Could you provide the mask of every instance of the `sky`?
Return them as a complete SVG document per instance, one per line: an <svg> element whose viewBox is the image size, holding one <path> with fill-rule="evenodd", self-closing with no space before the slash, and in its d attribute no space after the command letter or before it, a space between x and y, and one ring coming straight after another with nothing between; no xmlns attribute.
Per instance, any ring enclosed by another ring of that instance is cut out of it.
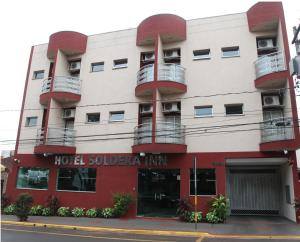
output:
<svg viewBox="0 0 300 242"><path fill-rule="evenodd" d="M160 13L170 13L178 15L187 20L191 19L235 13L245 12L258 1L252 0L204 0L200 1L192 0L153 0L149 1L135 0L115 0L111 1L89 0L25 0L1 0L0 5L1 41L0 49L1 53L0 63L1 69L0 92L0 140L12 140L16 139L21 105L31 45L47 43L51 34L59 31L66 30L77 31L89 35L131 28L136 28L140 22L149 16ZM292 27L299 24L300 20L300 5L298 0L283 0L288 34L290 44L293 36ZM14 145L0 145L0 151L5 150L14 149ZM290 45L291 57L295 56L295 47ZM4 111L6 110L18 110L16 111Z"/></svg>

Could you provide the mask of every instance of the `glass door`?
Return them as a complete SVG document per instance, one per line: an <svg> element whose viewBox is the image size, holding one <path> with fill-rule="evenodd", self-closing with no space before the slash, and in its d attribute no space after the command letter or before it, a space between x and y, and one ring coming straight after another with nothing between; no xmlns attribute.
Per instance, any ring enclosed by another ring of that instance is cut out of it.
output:
<svg viewBox="0 0 300 242"><path fill-rule="evenodd" d="M139 169L138 176L138 215L148 217L175 217L179 198L180 198L180 169Z"/></svg>

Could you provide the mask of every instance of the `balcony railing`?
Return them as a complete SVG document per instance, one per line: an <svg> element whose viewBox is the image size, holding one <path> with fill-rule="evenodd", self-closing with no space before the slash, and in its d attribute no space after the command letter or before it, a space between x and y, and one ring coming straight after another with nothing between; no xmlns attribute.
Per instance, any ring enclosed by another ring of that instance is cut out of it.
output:
<svg viewBox="0 0 300 242"><path fill-rule="evenodd" d="M142 124L136 127L134 131L134 145L143 144L148 144L152 142L152 123L144 123L146 124Z"/></svg>
<svg viewBox="0 0 300 242"><path fill-rule="evenodd" d="M152 64L150 64L143 67L138 71L137 76L137 85L139 85L148 82L152 82L154 79L154 65Z"/></svg>
<svg viewBox="0 0 300 242"><path fill-rule="evenodd" d="M45 131L44 128L38 129L37 136L36 144L39 145L48 145L67 146L74 146L74 144L75 130L67 128L48 128L47 131L47 138L45 139L44 135Z"/></svg>
<svg viewBox="0 0 300 242"><path fill-rule="evenodd" d="M254 64L255 65L256 77L257 78L258 78L265 75L276 72L283 71L286 69L285 65L284 56L282 52L280 51L281 52L270 53L272 54L265 55L257 59Z"/></svg>
<svg viewBox="0 0 300 242"><path fill-rule="evenodd" d="M185 83L185 68L179 65L173 64L159 64L158 67L158 80L163 81L172 81L181 83Z"/></svg>
<svg viewBox="0 0 300 242"><path fill-rule="evenodd" d="M156 126L156 143L173 144L185 144L185 126L182 125L174 122L164 122L162 123L157 123Z"/></svg>
<svg viewBox="0 0 300 242"><path fill-rule="evenodd" d="M294 139L294 133L293 122L292 118L281 118L279 119L264 121L261 125L261 141L262 143L275 141L286 140Z"/></svg>
<svg viewBox="0 0 300 242"><path fill-rule="evenodd" d="M53 89L54 92L65 92L77 94L81 95L81 81L77 78L73 77L59 76L55 76L54 80ZM50 91L51 82L51 78L48 78L43 81L42 89L42 93L46 93Z"/></svg>

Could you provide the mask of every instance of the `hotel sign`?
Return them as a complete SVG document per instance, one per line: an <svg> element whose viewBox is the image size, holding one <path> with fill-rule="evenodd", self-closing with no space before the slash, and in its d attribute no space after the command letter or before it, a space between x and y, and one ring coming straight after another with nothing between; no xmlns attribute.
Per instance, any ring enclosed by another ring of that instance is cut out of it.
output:
<svg viewBox="0 0 300 242"><path fill-rule="evenodd" d="M140 156L121 155L89 155L87 161L84 160L82 155L69 156L65 155L59 156L55 156L55 165L59 166L70 165L83 166L81 165L95 166L93 165L100 166L140 166L143 161L146 167L152 166L154 167L159 166L159 167L167 165L167 157L164 155L155 155L151 154L146 156L142 160Z"/></svg>

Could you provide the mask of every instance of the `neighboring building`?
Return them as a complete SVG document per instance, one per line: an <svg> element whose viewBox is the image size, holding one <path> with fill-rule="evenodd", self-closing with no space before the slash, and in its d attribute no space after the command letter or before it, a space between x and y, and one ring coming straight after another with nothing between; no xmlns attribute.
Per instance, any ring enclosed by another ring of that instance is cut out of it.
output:
<svg viewBox="0 0 300 242"><path fill-rule="evenodd" d="M130 211L130 216L175 216L176 202L179 198L193 198L195 193L193 162L196 156L199 203L198 208L205 213L208 209L208 203L215 194L226 194L230 199L230 214L263 214L282 215L296 222L295 210L292 204L295 196L300 196L300 184L297 177L296 149L300 148L298 121L293 81L289 74L288 65L290 58L283 8L281 2L262 2L256 4L244 13L189 20L170 14L155 15L147 18L136 28L88 36L77 32L64 31L52 34L48 43L32 47L29 63L16 146L16 157L20 162L14 166L7 193L13 199L20 193L26 191L33 195L35 203L43 203L48 195L56 195L60 200L62 206L79 207L107 207L112 205L112 193L129 192L137 199Z"/></svg>
<svg viewBox="0 0 300 242"><path fill-rule="evenodd" d="M11 171L13 166L14 156L14 151L3 151L2 150L0 159L1 161L1 194L2 194L6 193L8 177Z"/></svg>

